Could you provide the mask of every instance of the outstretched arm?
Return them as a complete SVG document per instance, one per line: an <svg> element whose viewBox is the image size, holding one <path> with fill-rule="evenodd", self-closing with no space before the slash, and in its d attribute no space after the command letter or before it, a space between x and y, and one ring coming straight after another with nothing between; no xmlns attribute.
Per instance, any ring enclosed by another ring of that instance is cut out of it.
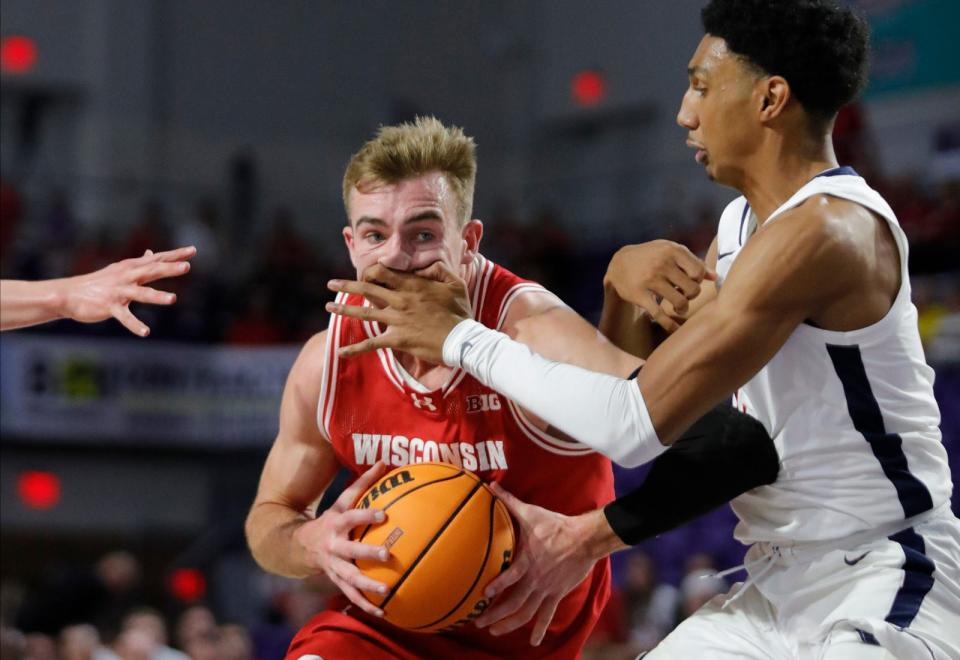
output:
<svg viewBox="0 0 960 660"><path fill-rule="evenodd" d="M182 275L189 271L189 260L197 253L193 246L159 253L148 252L143 256L120 261L92 273L68 278L39 281L0 280L0 331L29 326L64 318L86 323L98 322L111 317L115 318L134 334L145 338L149 333L149 328L130 311L129 304L135 302L164 305L175 303L176 296L144 285L157 280Z"/></svg>

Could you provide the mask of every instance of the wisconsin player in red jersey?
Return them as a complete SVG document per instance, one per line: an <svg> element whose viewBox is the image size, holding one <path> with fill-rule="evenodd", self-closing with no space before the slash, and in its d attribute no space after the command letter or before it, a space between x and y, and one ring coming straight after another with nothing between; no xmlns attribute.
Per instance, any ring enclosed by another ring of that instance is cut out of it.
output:
<svg viewBox="0 0 960 660"><path fill-rule="evenodd" d="M353 559L386 560L386 548L349 541L350 529L383 519L378 509L352 510L353 500L390 465L442 460L474 472L487 482L496 482L527 502L572 515L595 511L613 498L612 472L608 459L561 435L461 370L425 362L407 354L385 350L350 360L338 359L337 349L381 332L379 325L333 315L329 329L308 341L289 374L281 408L279 433L266 462L245 530L254 556L265 570L292 577L324 573L343 591L343 598L315 617L295 636L288 658L429 658L577 657L609 596L609 562L599 562L561 602L533 595L520 610L534 621L506 635L466 624L451 632L427 635L402 631L379 619L380 611L359 592L386 588L359 573ZM444 127L438 120L420 118L414 123L384 128L351 159L342 187L349 222L342 232L358 276L375 263L397 271L418 271L440 261L469 283L472 317L549 357L627 377L642 361L616 348L554 295L490 262L477 252L484 227L471 214L476 166L473 141L459 129ZM696 292L687 280L703 278L702 265L681 247L663 244L652 248L670 251L670 289ZM342 465L359 478L330 509L314 520L309 513ZM378 305L380 301L342 295L339 301L356 305Z"/></svg>

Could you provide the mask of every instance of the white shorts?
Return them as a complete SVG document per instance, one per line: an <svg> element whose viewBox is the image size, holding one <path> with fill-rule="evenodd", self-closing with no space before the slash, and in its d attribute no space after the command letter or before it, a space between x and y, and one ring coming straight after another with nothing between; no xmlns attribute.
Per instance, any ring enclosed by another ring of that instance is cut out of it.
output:
<svg viewBox="0 0 960 660"><path fill-rule="evenodd" d="M744 585L736 584L729 593L715 598L683 622L644 658L650 660L686 658L818 659L829 653L830 657L893 657L908 660L960 660L960 521L947 511L893 535L846 550L833 550L807 561L777 561L754 582L749 581L743 593L723 607ZM839 645L850 651L844 655L829 650ZM755 545L746 557L759 554ZM862 646L863 654L853 650Z"/></svg>

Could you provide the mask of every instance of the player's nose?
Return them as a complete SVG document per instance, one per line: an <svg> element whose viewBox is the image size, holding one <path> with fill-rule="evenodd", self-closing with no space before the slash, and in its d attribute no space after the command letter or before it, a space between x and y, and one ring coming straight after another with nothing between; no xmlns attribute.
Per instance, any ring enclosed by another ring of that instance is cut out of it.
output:
<svg viewBox="0 0 960 660"><path fill-rule="evenodd" d="M405 271L410 270L412 263L412 258L404 249L399 241L391 241L385 248L378 259L378 263L386 267L394 270Z"/></svg>
<svg viewBox="0 0 960 660"><path fill-rule="evenodd" d="M687 101L687 96L685 93L676 117L677 123L682 127L688 130L694 130L699 126L699 122L696 113L692 111L690 105Z"/></svg>

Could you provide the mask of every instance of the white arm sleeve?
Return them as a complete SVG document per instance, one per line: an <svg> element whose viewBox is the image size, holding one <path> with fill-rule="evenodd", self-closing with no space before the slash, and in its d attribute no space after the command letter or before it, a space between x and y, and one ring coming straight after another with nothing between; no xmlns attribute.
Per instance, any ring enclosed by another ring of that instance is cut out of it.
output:
<svg viewBox="0 0 960 660"><path fill-rule="evenodd" d="M494 389L545 421L623 466L634 467L650 461L667 449L658 439L638 385L635 381L593 372L574 366L551 361L533 352L526 346L473 320L463 320L451 331L443 344L443 360L450 367L460 366L485 385Z"/></svg>

